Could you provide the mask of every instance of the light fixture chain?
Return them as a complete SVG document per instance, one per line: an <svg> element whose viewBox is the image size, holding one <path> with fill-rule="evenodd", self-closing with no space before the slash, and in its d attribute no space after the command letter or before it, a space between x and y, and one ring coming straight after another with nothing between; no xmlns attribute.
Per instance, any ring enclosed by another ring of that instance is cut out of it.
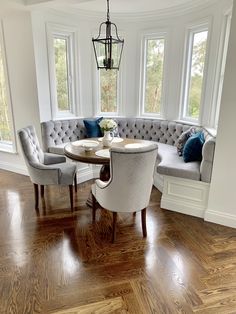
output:
<svg viewBox="0 0 236 314"><path fill-rule="evenodd" d="M109 0L107 0L107 20L109 21L110 20L110 16L109 5Z"/></svg>

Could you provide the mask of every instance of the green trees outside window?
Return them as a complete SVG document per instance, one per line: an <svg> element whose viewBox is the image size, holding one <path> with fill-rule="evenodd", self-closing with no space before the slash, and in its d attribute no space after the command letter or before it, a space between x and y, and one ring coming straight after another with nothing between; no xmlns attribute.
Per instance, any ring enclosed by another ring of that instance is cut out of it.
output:
<svg viewBox="0 0 236 314"><path fill-rule="evenodd" d="M67 40L62 38L54 38L54 50L55 62L56 86L57 96L58 110L61 111L69 111L70 109L69 91L68 82L68 61L67 44Z"/></svg>
<svg viewBox="0 0 236 314"><path fill-rule="evenodd" d="M146 72L145 87L144 108L144 112L149 113L160 114L161 110L162 94L163 76L164 62L164 48L165 42L164 37L160 39L150 39L146 40Z"/></svg>
<svg viewBox="0 0 236 314"><path fill-rule="evenodd" d="M100 98L100 104L101 112L110 112L114 113L117 112L117 86L118 74L117 70L110 70L100 69Z"/></svg>
<svg viewBox="0 0 236 314"><path fill-rule="evenodd" d="M3 56L2 51L0 46L0 142L11 144L12 144L12 137L11 126L9 116L9 110L7 100L7 93L6 80L3 61Z"/></svg>
<svg viewBox="0 0 236 314"><path fill-rule="evenodd" d="M190 71L188 96L186 109L185 116L192 119L198 119L200 114L200 109L202 93L203 80L204 70L206 55L206 51L208 31L202 31L194 34L192 42L192 50L191 62L189 70Z"/></svg>

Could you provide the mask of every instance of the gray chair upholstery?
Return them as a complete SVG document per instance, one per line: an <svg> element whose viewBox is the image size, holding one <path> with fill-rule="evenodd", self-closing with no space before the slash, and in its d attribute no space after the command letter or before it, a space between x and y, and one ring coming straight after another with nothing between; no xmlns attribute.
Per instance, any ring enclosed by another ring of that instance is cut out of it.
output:
<svg viewBox="0 0 236 314"><path fill-rule="evenodd" d="M140 148L130 149L132 148L122 148L112 147L110 151L111 155L110 167L111 171L111 177L108 182L104 182L98 179L97 179L92 187L93 201L93 220L95 220L95 199L104 208L113 212L113 236L112 240L114 243L115 237L115 229L117 212L131 212L142 211L142 220L143 236L146 237L146 207L148 206L153 183L153 177L158 147L156 143Z"/></svg>
<svg viewBox="0 0 236 314"><path fill-rule="evenodd" d="M71 208L73 211L73 191L72 187L74 178L75 180L75 188L77 191L76 176L76 165L71 163L66 163L66 157L49 153L44 153L41 148L36 134L34 126L29 126L19 130L18 134L27 168L29 173L30 178L34 185L35 193L35 208L38 209L38 185L42 186L41 187L41 196L44 196L44 185L68 185L69 187L71 204Z"/></svg>

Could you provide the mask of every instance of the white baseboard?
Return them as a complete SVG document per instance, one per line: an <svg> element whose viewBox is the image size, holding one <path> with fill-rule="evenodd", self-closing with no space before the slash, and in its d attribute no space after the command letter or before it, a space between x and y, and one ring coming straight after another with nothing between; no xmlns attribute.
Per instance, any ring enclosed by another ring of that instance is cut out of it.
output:
<svg viewBox="0 0 236 314"><path fill-rule="evenodd" d="M164 184L163 189L161 201L161 208L178 212L185 214L191 215L197 217L203 218L206 209L208 204L209 184L204 182L174 177L167 176L163 176L164 180Z"/></svg>
<svg viewBox="0 0 236 314"><path fill-rule="evenodd" d="M166 199L165 197L163 198L162 196L161 203L161 208L168 210L169 210L196 217L203 218L204 216L205 209L197 206L194 206L192 203L191 205L186 202L186 203L176 200L175 201Z"/></svg>
<svg viewBox="0 0 236 314"><path fill-rule="evenodd" d="M233 228L236 228L236 215L233 215L216 211L212 210L206 210L204 220L207 221L218 224Z"/></svg>
<svg viewBox="0 0 236 314"><path fill-rule="evenodd" d="M100 170L102 166L100 165L92 165L93 177L94 179L99 178L100 174Z"/></svg>
<svg viewBox="0 0 236 314"><path fill-rule="evenodd" d="M2 161L0 163L0 169L1 169L13 172L24 175L28 176L28 172L26 167L25 165L17 164L13 164L8 162Z"/></svg>
<svg viewBox="0 0 236 314"><path fill-rule="evenodd" d="M89 167L87 166L83 168L79 168L77 171L77 180L78 184L90 180L94 178L93 171L92 167Z"/></svg>

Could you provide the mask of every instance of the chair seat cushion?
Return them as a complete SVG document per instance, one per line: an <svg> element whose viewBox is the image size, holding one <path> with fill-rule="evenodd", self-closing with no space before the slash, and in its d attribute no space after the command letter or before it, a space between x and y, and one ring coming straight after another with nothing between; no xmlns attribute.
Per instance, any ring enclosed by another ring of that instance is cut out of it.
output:
<svg viewBox="0 0 236 314"><path fill-rule="evenodd" d="M175 146L159 143L158 144L158 148L157 167L157 171L159 174L189 179L196 180L200 181L200 162L198 161L191 162L185 163L182 157L178 156Z"/></svg>
<svg viewBox="0 0 236 314"><path fill-rule="evenodd" d="M72 185L73 183L74 175L76 171L76 165L75 163L67 162L66 163L56 164L54 165L55 167L60 169L59 184L64 185Z"/></svg>

